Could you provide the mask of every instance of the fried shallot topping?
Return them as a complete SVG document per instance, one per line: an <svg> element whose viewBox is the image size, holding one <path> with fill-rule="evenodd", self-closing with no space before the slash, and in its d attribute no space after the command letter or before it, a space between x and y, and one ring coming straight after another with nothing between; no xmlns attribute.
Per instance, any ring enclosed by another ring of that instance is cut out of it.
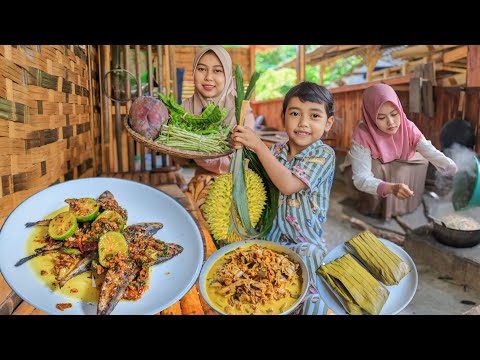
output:
<svg viewBox="0 0 480 360"><path fill-rule="evenodd" d="M226 262L217 269L215 279L211 282L211 286L219 287L219 292L229 298L228 302L232 306L239 308L246 304L253 304L254 309L256 304L263 303L272 300L277 300L291 295L287 287L290 282L300 278L299 271L299 265L292 262L286 255L278 253L269 249L260 247L256 244L246 249L238 248L225 256Z"/></svg>

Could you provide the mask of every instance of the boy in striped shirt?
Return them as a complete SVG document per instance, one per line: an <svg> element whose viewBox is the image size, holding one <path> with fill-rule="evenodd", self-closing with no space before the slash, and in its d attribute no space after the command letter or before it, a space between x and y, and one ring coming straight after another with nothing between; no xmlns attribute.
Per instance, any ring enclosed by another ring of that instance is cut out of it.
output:
<svg viewBox="0 0 480 360"><path fill-rule="evenodd" d="M302 310L302 314L326 314L327 308L318 295L318 282L321 281L316 272L327 252L323 236L322 224L326 221L329 199L335 168L335 153L331 147L323 143L321 139L325 132L329 131L334 121L334 103L332 94L324 87L310 82L302 82L289 90L283 102L282 118L289 140L285 143L276 143L270 150L252 129L242 126L237 126L232 134L233 145L237 149L245 146L255 152L272 181L280 192L277 215L271 231L266 240L278 242L289 247L301 256L309 269L311 281L310 292L307 296Z"/></svg>

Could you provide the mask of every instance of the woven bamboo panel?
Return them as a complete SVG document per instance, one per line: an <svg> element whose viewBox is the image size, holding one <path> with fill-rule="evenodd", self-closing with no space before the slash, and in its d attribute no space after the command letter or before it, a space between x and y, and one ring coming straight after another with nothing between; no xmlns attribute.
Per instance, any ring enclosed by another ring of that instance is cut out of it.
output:
<svg viewBox="0 0 480 360"><path fill-rule="evenodd" d="M185 68L182 91L182 100L191 96L194 90L193 77L193 72L192 68L195 54L201 48L197 46L185 46L177 45L176 48L175 56L176 68ZM232 59L233 65L233 69L234 71L237 64L241 66L244 80L244 85L248 87L248 82L251 76L250 53L249 48L226 48Z"/></svg>
<svg viewBox="0 0 480 360"><path fill-rule="evenodd" d="M4 224L5 219L18 204L35 193L53 184L76 178L93 176L94 153L92 132L91 111L89 96L89 72L86 47L76 45L0 45L0 226Z"/></svg>

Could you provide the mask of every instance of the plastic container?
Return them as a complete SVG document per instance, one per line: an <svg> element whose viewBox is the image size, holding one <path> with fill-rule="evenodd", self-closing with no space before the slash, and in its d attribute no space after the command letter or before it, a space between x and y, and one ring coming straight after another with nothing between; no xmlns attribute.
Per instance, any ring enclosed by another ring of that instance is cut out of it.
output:
<svg viewBox="0 0 480 360"><path fill-rule="evenodd" d="M462 170L454 177L453 188L452 201L454 208L456 211L473 207L480 206L480 163L477 157L474 154L473 158L474 162L474 172Z"/></svg>
<svg viewBox="0 0 480 360"><path fill-rule="evenodd" d="M152 154L150 153L146 153L145 156L145 170L147 171L151 171L152 169Z"/></svg>
<svg viewBox="0 0 480 360"><path fill-rule="evenodd" d="M163 166L162 155L158 154L156 156L156 166L157 168L161 168Z"/></svg>
<svg viewBox="0 0 480 360"><path fill-rule="evenodd" d="M141 171L141 159L139 155L135 155L134 158L134 170L137 171Z"/></svg>

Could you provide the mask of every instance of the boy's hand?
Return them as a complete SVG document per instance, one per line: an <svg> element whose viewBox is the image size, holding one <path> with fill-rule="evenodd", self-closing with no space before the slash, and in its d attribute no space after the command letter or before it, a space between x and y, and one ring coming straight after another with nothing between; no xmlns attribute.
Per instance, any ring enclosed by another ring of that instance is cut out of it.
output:
<svg viewBox="0 0 480 360"><path fill-rule="evenodd" d="M232 145L235 149L239 149L244 146L256 152L263 143L259 136L250 128L245 126L237 125L234 129L231 136L232 141Z"/></svg>

